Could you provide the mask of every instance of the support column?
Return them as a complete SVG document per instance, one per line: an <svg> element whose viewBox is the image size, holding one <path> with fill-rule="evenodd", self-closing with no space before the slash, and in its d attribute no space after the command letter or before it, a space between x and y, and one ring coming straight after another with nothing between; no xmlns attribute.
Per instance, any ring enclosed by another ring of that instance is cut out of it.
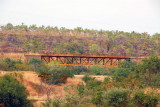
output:
<svg viewBox="0 0 160 107"><path fill-rule="evenodd" d="M59 57L56 57L56 58L59 63Z"/></svg>
<svg viewBox="0 0 160 107"><path fill-rule="evenodd" d="M82 64L82 58L80 56L80 64Z"/></svg>
<svg viewBox="0 0 160 107"><path fill-rule="evenodd" d="M111 61L110 65L113 65L113 59L110 59Z"/></svg>
<svg viewBox="0 0 160 107"><path fill-rule="evenodd" d="M90 65L90 58L88 58L88 65Z"/></svg>
<svg viewBox="0 0 160 107"><path fill-rule="evenodd" d="M65 56L64 59L64 64L67 64L67 60Z"/></svg>
<svg viewBox="0 0 160 107"><path fill-rule="evenodd" d="M95 58L95 63L97 66L97 58Z"/></svg>
<svg viewBox="0 0 160 107"><path fill-rule="evenodd" d="M49 57L49 64L51 61L51 57Z"/></svg>
<svg viewBox="0 0 160 107"><path fill-rule="evenodd" d="M43 56L41 56L41 60L43 63Z"/></svg>
<svg viewBox="0 0 160 107"><path fill-rule="evenodd" d="M103 58L103 65L105 65L105 58Z"/></svg>
<svg viewBox="0 0 160 107"><path fill-rule="evenodd" d="M72 57L72 64L74 64L74 57Z"/></svg>

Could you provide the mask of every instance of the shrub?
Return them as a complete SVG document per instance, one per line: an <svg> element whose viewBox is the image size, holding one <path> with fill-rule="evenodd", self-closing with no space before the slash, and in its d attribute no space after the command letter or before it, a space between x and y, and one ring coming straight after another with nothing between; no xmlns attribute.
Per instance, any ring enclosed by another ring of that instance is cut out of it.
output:
<svg viewBox="0 0 160 107"><path fill-rule="evenodd" d="M5 58L7 59L1 59L0 62L0 68L1 70L10 71L16 71L14 70L20 71L18 70L23 71L28 71L30 67L28 66L30 65L28 65L20 60L21 59L16 60L12 60L9 58Z"/></svg>
<svg viewBox="0 0 160 107"><path fill-rule="evenodd" d="M98 66L92 66L88 69L92 72L93 75L104 75L108 74L108 73L105 68L106 67Z"/></svg>
<svg viewBox="0 0 160 107"><path fill-rule="evenodd" d="M29 71L30 70L30 66L24 63L20 64L15 64L16 70L19 71Z"/></svg>
<svg viewBox="0 0 160 107"><path fill-rule="evenodd" d="M83 83L79 83L77 86L77 90L79 95L83 95L85 87Z"/></svg>
<svg viewBox="0 0 160 107"><path fill-rule="evenodd" d="M8 69L8 64L2 59L0 59L0 70L4 70L7 71Z"/></svg>
<svg viewBox="0 0 160 107"><path fill-rule="evenodd" d="M65 97L66 103L64 104L68 107L74 107L78 105L79 103L80 98L79 100L80 97L75 94L69 95L71 94L66 94Z"/></svg>
<svg viewBox="0 0 160 107"><path fill-rule="evenodd" d="M60 107L61 103L61 100L57 99L55 99L52 104L52 107Z"/></svg>
<svg viewBox="0 0 160 107"><path fill-rule="evenodd" d="M97 90L101 88L102 85L100 84L103 82L95 80L90 80L88 81L87 82L86 87L89 89Z"/></svg>
<svg viewBox="0 0 160 107"><path fill-rule="evenodd" d="M120 107L127 107L127 106L129 103L130 97L130 93L129 95L130 91L128 89L118 88L113 88L104 93L104 102L105 100L104 104L107 106Z"/></svg>
<svg viewBox="0 0 160 107"><path fill-rule="evenodd" d="M103 105L103 100L102 96L103 92L101 91L96 91L96 92L95 96L92 97L91 102L96 105Z"/></svg>
<svg viewBox="0 0 160 107"><path fill-rule="evenodd" d="M117 67L119 68L111 68L110 70L113 74L113 80L117 81L121 81L124 77L128 77L128 76L131 72L129 68L121 68Z"/></svg>
<svg viewBox="0 0 160 107"><path fill-rule="evenodd" d="M19 83L14 77L7 75L6 75L0 78L0 104L4 104L5 107L19 107L32 106L32 105L28 99L27 101L27 95L25 91L25 87L21 84L19 84Z"/></svg>
<svg viewBox="0 0 160 107"><path fill-rule="evenodd" d="M146 94L143 90L139 90L137 91L132 95L134 96L132 100L134 104L137 104L135 105L142 107L140 106L151 107L156 107L156 106L158 103L158 94L153 91L148 91Z"/></svg>
<svg viewBox="0 0 160 107"><path fill-rule="evenodd" d="M48 72L49 71L49 67L47 65L43 64L41 66L36 69L36 72L40 73L44 72Z"/></svg>
<svg viewBox="0 0 160 107"><path fill-rule="evenodd" d="M110 83L111 82L111 78L109 77L105 77L104 81L102 82L106 83Z"/></svg>
<svg viewBox="0 0 160 107"><path fill-rule="evenodd" d="M89 75L85 75L82 79L83 81L87 83L87 81L92 80L96 79L95 78L91 78Z"/></svg>
<svg viewBox="0 0 160 107"><path fill-rule="evenodd" d="M155 87L160 87L160 72L159 74L153 75L152 82L152 86Z"/></svg>
<svg viewBox="0 0 160 107"><path fill-rule="evenodd" d="M119 67L124 68L128 68L132 71L136 70L135 69L135 65L138 63L131 61L129 60L131 59L126 59L125 61L121 62Z"/></svg>
<svg viewBox="0 0 160 107"><path fill-rule="evenodd" d="M77 66L79 67L73 67L72 69L73 73L78 75L83 72L88 72L88 69L87 68L82 66Z"/></svg>
<svg viewBox="0 0 160 107"><path fill-rule="evenodd" d="M42 102L43 107L61 107L62 103L61 105L62 102L61 99L55 99L53 102L50 98L47 102L43 103Z"/></svg>
<svg viewBox="0 0 160 107"><path fill-rule="evenodd" d="M43 66L41 70L41 67L36 71L40 73L39 76L43 80L49 84L52 84L65 83L68 77L73 77L73 73L68 67L59 65L58 64L53 62L54 63L51 63L47 66Z"/></svg>
<svg viewBox="0 0 160 107"><path fill-rule="evenodd" d="M7 63L8 67L8 71L12 71L16 70L15 63L16 65L16 61L9 59L11 58L6 58L4 61Z"/></svg>
<svg viewBox="0 0 160 107"><path fill-rule="evenodd" d="M28 64L30 65L31 69L31 70L35 71L42 65L42 61L39 59L33 58L29 60Z"/></svg>
<svg viewBox="0 0 160 107"><path fill-rule="evenodd" d="M144 83L146 83L143 85L150 86L155 86L157 84L158 86L158 80L157 76L158 77L160 73L160 59L156 56L151 56L151 57L144 59L143 58L143 63L135 67L136 68L135 71L139 76L139 79Z"/></svg>

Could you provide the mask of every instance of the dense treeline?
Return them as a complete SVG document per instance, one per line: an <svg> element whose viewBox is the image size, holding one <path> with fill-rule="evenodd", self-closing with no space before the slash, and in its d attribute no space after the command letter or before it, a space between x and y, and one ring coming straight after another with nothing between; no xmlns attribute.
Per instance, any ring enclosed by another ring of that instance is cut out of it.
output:
<svg viewBox="0 0 160 107"><path fill-rule="evenodd" d="M74 29L69 29L62 27L61 28L48 26L46 27L44 26L38 27L35 25L28 26L23 24L15 26L10 23L7 23L9 24L0 27L0 52L20 52L25 53L29 52L40 53L61 53L82 54L101 54L120 55L141 56L160 55L160 34L157 33L153 35L152 36L145 32L145 33L130 32L116 31L94 30L87 29L83 29L80 27L78 27Z"/></svg>

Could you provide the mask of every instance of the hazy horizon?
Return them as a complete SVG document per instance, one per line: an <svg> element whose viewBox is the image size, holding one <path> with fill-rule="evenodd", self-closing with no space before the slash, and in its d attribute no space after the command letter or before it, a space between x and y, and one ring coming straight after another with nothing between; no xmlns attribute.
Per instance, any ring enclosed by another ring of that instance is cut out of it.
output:
<svg viewBox="0 0 160 107"><path fill-rule="evenodd" d="M150 33L148 34L160 33L160 1L156 0L117 0L66 0L68 1L62 0L0 0L0 10L1 16L0 21L0 25L4 25L8 23L12 23L14 25L20 25L22 22L27 25L31 25L35 24L38 26L44 25L45 26L50 26L65 27L71 29L78 27L82 27L83 29L88 28L86 29L107 30L115 30L127 32L131 32L133 31L141 33L146 32Z"/></svg>

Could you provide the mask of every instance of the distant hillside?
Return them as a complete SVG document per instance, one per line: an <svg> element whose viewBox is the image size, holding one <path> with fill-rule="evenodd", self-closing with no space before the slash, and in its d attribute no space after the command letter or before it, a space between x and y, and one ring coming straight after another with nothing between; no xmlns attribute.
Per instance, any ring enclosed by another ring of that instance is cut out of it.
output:
<svg viewBox="0 0 160 107"><path fill-rule="evenodd" d="M74 29L67 29L63 27L61 28L47 26L47 27L41 26L43 27L38 27L35 25L27 26L23 24L22 25L14 26L12 24L8 23L7 25L3 26L0 27L0 52L8 53L9 52L26 53L30 52L37 53L61 53L82 54L103 54L116 55L120 55L141 56L160 55L160 34L155 34L151 36L149 34L145 33L141 33L131 32L131 33L120 31L113 31L95 30L83 29L80 27L78 27Z"/></svg>

